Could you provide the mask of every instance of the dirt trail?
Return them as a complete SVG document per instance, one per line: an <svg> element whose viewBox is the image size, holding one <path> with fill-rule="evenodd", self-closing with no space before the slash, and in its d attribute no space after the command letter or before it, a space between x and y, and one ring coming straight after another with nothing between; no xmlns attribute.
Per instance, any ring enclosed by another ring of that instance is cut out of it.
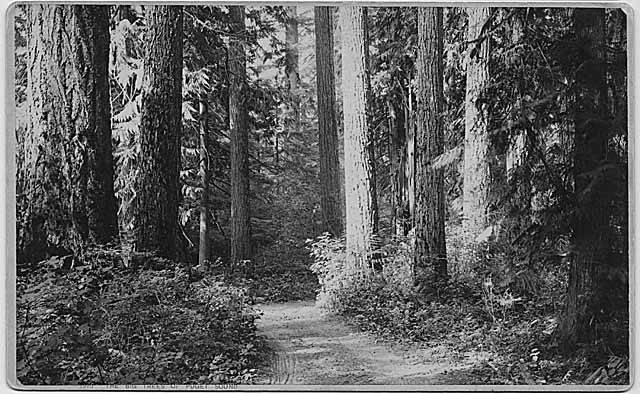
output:
<svg viewBox="0 0 640 394"><path fill-rule="evenodd" d="M475 353L456 356L443 347L414 348L404 345L391 345L377 342L372 338L348 326L337 318L323 315L312 301L278 304L270 304L259 306L264 314L259 322L259 329L272 343L277 352L272 363L270 372L257 384L305 384L328 385L365 384L457 384L447 379L450 372L463 370L482 359L489 357L487 353Z"/></svg>

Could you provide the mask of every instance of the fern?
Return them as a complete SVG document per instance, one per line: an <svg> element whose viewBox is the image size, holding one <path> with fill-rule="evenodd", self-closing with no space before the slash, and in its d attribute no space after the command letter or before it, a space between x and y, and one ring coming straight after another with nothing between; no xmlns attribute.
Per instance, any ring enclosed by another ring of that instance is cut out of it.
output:
<svg viewBox="0 0 640 394"><path fill-rule="evenodd" d="M140 97L135 100L131 100L125 103L121 111L113 115L113 120L118 123L127 122L134 118L138 115L140 111L139 107L140 101Z"/></svg>
<svg viewBox="0 0 640 394"><path fill-rule="evenodd" d="M110 65L110 74L112 89L116 89L112 97L113 114L112 118L112 136L115 143L114 154L116 161L116 172L114 181L115 193L119 201L118 215L120 231L125 241L134 224L130 209L136 195L134 186L137 173L137 158L140 150L139 143L139 130L141 99L141 91L144 66L141 54L143 35L142 29L126 20L121 20L111 32Z"/></svg>

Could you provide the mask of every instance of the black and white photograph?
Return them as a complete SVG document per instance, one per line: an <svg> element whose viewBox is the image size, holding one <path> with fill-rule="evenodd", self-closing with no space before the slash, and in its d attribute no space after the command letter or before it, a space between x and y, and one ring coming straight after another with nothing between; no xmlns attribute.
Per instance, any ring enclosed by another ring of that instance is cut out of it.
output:
<svg viewBox="0 0 640 394"><path fill-rule="evenodd" d="M7 383L16 389L275 391L405 391L626 390L634 383L634 185L633 76L627 38L632 35L632 8L624 3L380 3L78 2L14 2L7 11L7 179Z"/></svg>

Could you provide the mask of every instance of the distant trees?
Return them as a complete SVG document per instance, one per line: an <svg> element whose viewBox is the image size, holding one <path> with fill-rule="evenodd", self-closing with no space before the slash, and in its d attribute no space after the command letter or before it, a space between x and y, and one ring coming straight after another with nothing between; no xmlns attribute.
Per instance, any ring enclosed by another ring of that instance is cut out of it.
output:
<svg viewBox="0 0 640 394"><path fill-rule="evenodd" d="M416 147L415 202L415 257L416 273L419 278L430 268L436 276L443 278L447 276L447 266L445 240L445 201L442 169L434 167L436 158L444 152L443 107L443 49L442 8L428 7L419 7L418 14L417 77L417 124Z"/></svg>
<svg viewBox="0 0 640 394"><path fill-rule="evenodd" d="M407 235L413 227L414 189L415 157L414 153L416 116L415 97L415 59L417 36L417 9L408 7L384 7L370 9L371 46L375 51L370 61L370 72L374 82L371 108L373 128L376 130L377 150L376 154L380 157L376 162L380 173L377 190L380 196L387 194L391 209L390 223L394 234L403 236ZM381 216L384 224L384 202L379 198ZM381 135L380 130L387 131ZM382 113L387 116L381 118Z"/></svg>
<svg viewBox="0 0 640 394"><path fill-rule="evenodd" d="M206 265L209 259L209 211L208 207L209 201L209 162L210 162L208 149L209 143L206 121L207 109L207 105L205 101L200 99L198 103L199 105L198 112L199 116L198 120L199 124L199 167L201 186L202 188L200 202L200 227L199 231L198 262L199 265Z"/></svg>
<svg viewBox="0 0 640 394"><path fill-rule="evenodd" d="M470 44L467 57L466 74L465 122L463 188L463 210L465 231L468 235L467 246L471 249L477 237L487 225L488 196L490 184L490 141L488 132L489 116L488 110L489 104L486 98L482 95L489 82L489 39L485 28L491 11L487 8L468 8L468 21L467 40ZM460 261L459 271L469 273L471 269L472 257Z"/></svg>
<svg viewBox="0 0 640 394"><path fill-rule="evenodd" d="M229 6L231 21L231 35L230 39L228 63L230 83L229 94L229 113L231 148L231 265L236 264L251 257L249 189L249 166L248 139L249 135L246 102L247 98L246 79L246 59L244 39L246 33L245 24L245 8L241 6Z"/></svg>
<svg viewBox="0 0 640 394"><path fill-rule="evenodd" d="M407 87L408 94L403 105L405 111L404 116L405 127L404 142L404 149L402 175L403 178L401 184L404 188L402 211L399 217L402 218L403 229L406 234L414 228L415 210L415 189L416 157L415 153L416 141L416 129L415 98L415 93L410 80Z"/></svg>
<svg viewBox="0 0 640 394"><path fill-rule="evenodd" d="M299 89L300 81L299 70L298 29L297 10L295 6L287 6L285 9L286 18L285 39L285 73L287 89L290 108L292 113L290 115L291 121L289 126L297 130L300 126L300 116Z"/></svg>
<svg viewBox="0 0 640 394"><path fill-rule="evenodd" d="M340 181L338 151L338 142L336 111L334 70L333 57L333 7L314 7L316 45L315 46L317 97L318 132L319 138L319 169L323 230L337 236L343 233L342 216L340 202Z"/></svg>
<svg viewBox="0 0 640 394"><path fill-rule="evenodd" d="M147 6L145 10L148 28L145 41L145 55L140 130L140 150L138 172L135 185L136 195L133 206L133 214L135 225L135 249L139 251L155 251L166 258L175 258L177 251L177 234L179 191L180 145L182 129L182 77L183 59L182 48L183 11L181 6Z"/></svg>
<svg viewBox="0 0 640 394"><path fill-rule="evenodd" d="M392 224L393 230L396 235L406 235L411 227L409 222L408 191L408 184L406 168L406 120L405 115L404 100L399 100L403 96L397 97L388 100L387 107L389 114L389 145L391 198L393 210L392 215Z"/></svg>
<svg viewBox="0 0 640 394"><path fill-rule="evenodd" d="M373 171L371 167L370 153L371 137L367 113L367 92L366 27L365 13L363 7L355 6L341 6L339 19L342 37L342 79L344 126L345 176L346 222L346 244L350 262L356 270L367 272L367 256L371 248L371 240L375 230L374 226L376 214L375 209L375 194L372 194L372 181Z"/></svg>
<svg viewBox="0 0 640 394"><path fill-rule="evenodd" d="M61 250L81 251L86 244L107 242L117 234L116 206L113 188L113 160L111 148L111 127L108 73L109 41L109 6L82 6L34 4L27 7L27 124L24 141L21 171L18 175L23 195L17 199L24 202L24 216L19 218L18 249L19 259L37 260Z"/></svg>

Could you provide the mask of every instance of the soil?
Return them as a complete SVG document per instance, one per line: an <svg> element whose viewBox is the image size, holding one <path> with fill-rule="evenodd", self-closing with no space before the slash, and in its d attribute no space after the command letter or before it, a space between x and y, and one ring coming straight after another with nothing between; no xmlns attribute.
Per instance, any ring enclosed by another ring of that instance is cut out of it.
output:
<svg viewBox="0 0 640 394"><path fill-rule="evenodd" d="M259 331L267 337L275 351L270 367L257 384L340 385L382 384L386 385L405 384L429 385L440 384L464 384L464 371L477 363L490 359L491 354L479 351L462 354L458 354L443 346L424 346L390 343L378 340L348 325L338 317L323 314L312 301L259 305L263 315L259 321Z"/></svg>

